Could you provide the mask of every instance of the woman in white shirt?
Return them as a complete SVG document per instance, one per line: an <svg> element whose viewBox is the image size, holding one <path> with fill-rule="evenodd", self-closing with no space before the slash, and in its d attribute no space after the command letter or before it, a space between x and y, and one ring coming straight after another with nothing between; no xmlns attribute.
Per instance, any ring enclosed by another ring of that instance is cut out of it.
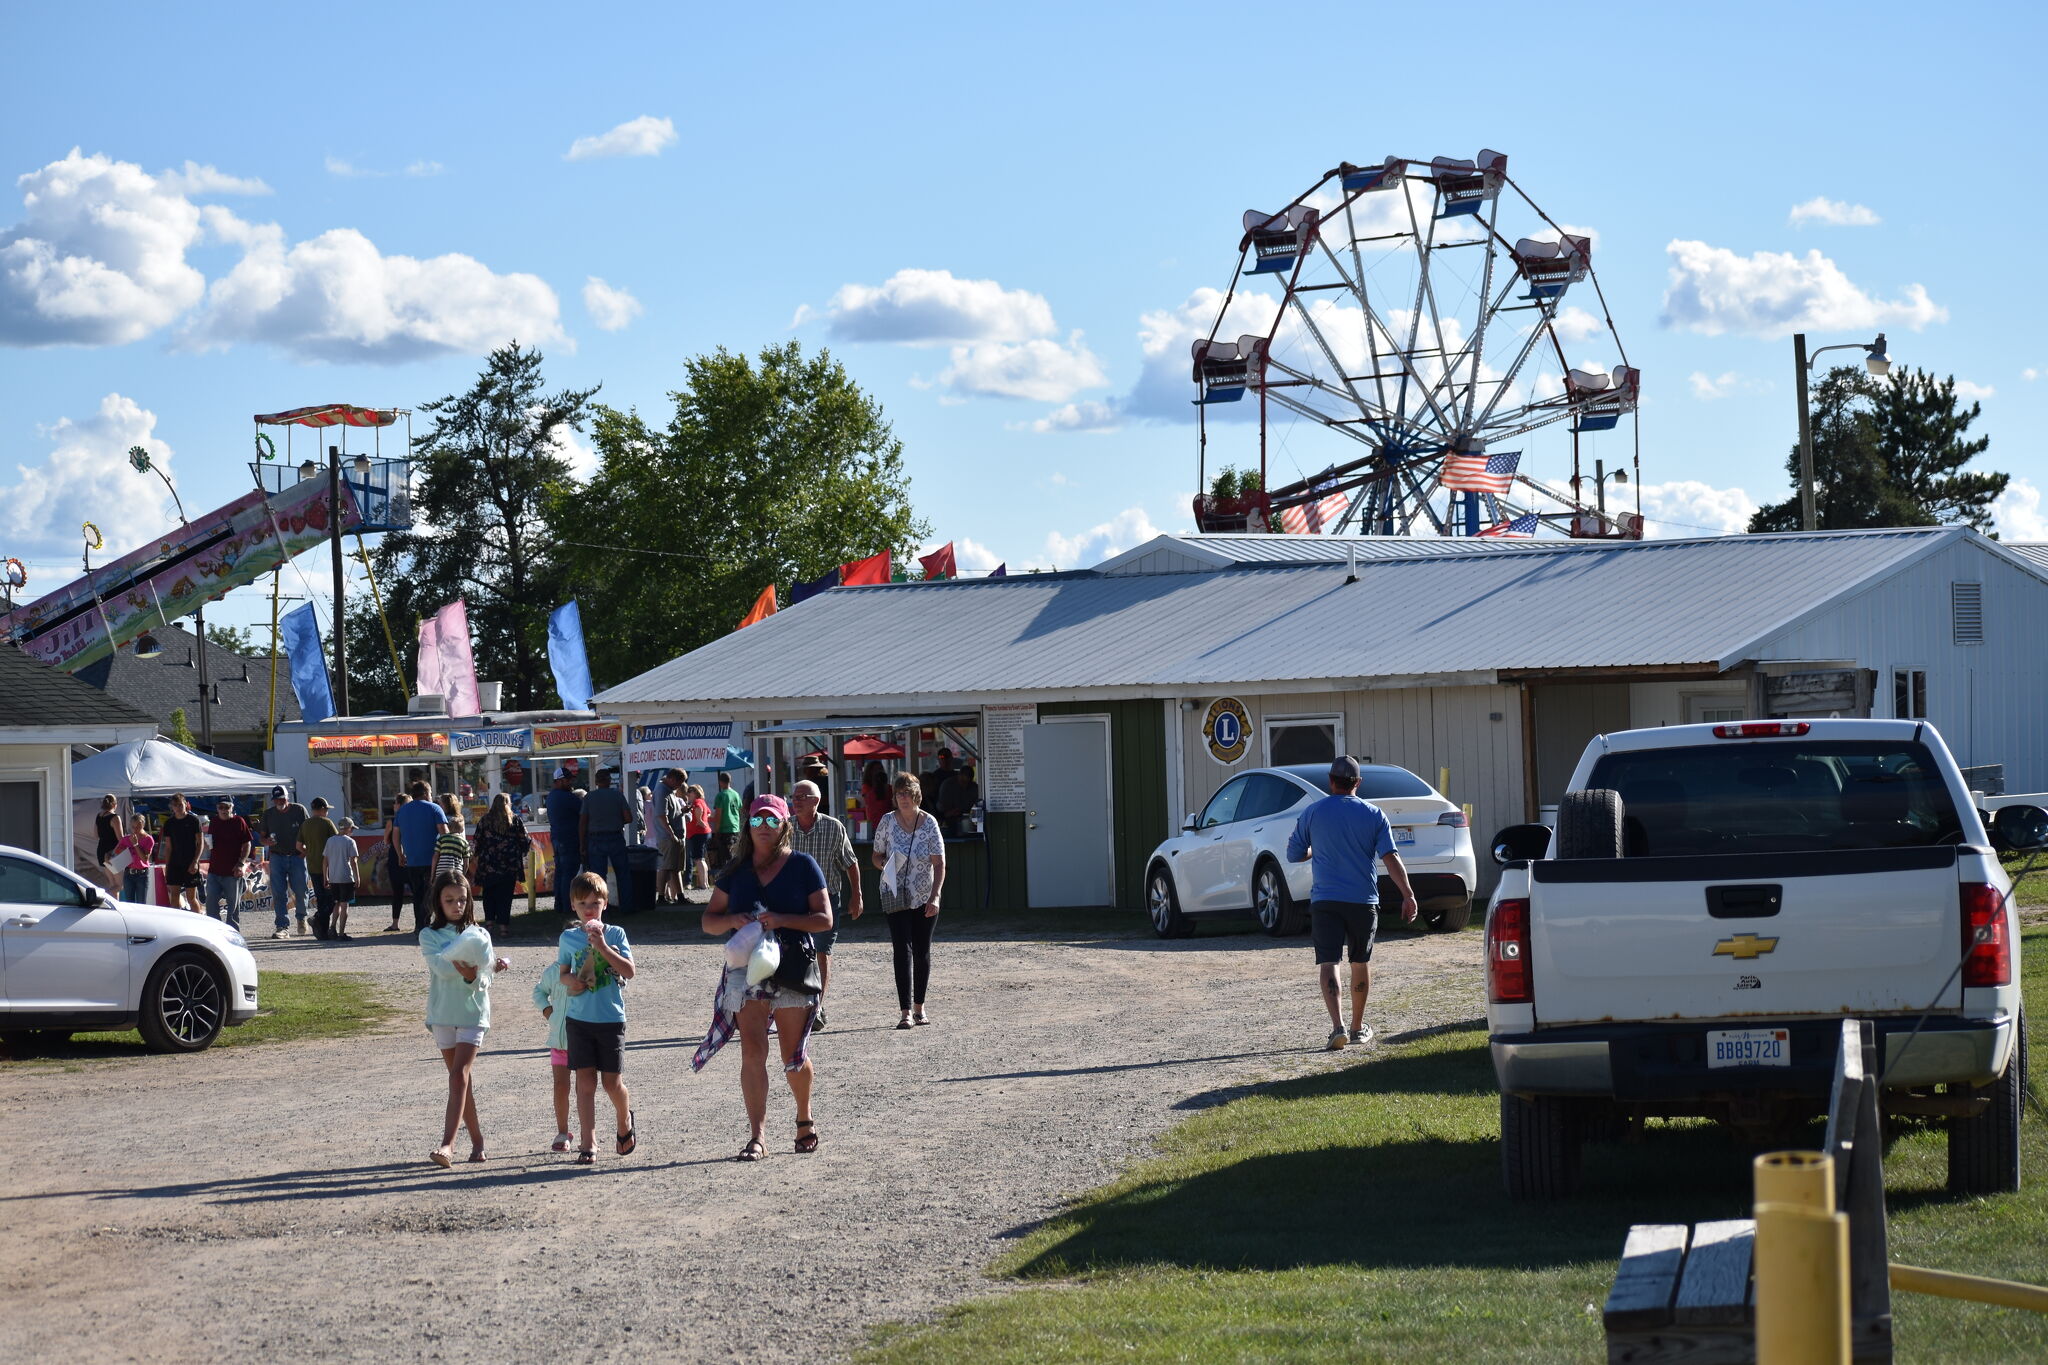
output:
<svg viewBox="0 0 2048 1365"><path fill-rule="evenodd" d="M894 812L878 821L873 840L873 864L883 871L881 894L892 943L894 973L901 1014L899 1030L931 1023L924 1007L930 972L930 949L945 873L944 843L936 818L921 809L922 790L918 778L910 772L897 773L891 790Z"/></svg>

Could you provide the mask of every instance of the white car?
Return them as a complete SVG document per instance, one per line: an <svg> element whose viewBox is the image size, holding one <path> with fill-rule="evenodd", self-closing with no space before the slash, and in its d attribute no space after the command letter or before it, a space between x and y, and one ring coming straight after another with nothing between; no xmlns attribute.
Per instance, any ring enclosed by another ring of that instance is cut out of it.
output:
<svg viewBox="0 0 2048 1365"><path fill-rule="evenodd" d="M223 1026L245 1024L258 1010L258 972L241 933L217 920L185 910L120 902L78 875L32 852L0 845L0 1034L70 1033L77 1030L138 1028L147 1046L158 1052L192 1052L211 1046Z"/></svg>
<svg viewBox="0 0 2048 1365"><path fill-rule="evenodd" d="M1231 779L1212 797L1199 816L1189 815L1182 833L1160 844L1149 860L1146 884L1148 911L1158 936L1172 939L1193 933L1193 916L1251 910L1270 935L1299 933L1305 928L1312 881L1312 863L1288 863L1285 848L1302 809L1328 794L1328 765L1306 764L1253 770ZM1468 924L1477 867L1465 812L1407 769L1389 765L1363 765L1358 795L1384 812L1392 825L1399 854L1418 900L1420 919L1440 929L1457 930ZM1382 905L1399 904L1385 875L1379 877Z"/></svg>

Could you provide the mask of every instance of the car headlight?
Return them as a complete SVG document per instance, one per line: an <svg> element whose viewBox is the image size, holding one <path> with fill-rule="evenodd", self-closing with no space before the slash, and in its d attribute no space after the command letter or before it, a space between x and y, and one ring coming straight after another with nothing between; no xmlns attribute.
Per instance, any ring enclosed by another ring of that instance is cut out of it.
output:
<svg viewBox="0 0 2048 1365"><path fill-rule="evenodd" d="M229 926L225 931L231 944L238 947L247 948L247 941L239 930Z"/></svg>

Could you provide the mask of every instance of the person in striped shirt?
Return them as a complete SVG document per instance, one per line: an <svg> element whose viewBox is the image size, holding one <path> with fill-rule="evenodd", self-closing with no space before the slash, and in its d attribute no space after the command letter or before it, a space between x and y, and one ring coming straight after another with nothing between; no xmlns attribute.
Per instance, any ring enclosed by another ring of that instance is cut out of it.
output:
<svg viewBox="0 0 2048 1365"><path fill-rule="evenodd" d="M435 841L429 881L437 883L444 874L450 873L469 878L472 847L466 837L464 814L455 793L444 793L438 800L447 826ZM471 892L474 899L474 885L472 880Z"/></svg>

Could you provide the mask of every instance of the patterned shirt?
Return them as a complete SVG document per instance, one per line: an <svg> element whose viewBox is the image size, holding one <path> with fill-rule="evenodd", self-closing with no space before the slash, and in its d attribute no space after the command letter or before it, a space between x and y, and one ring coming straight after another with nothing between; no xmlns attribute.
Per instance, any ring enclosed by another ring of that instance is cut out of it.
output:
<svg viewBox="0 0 2048 1365"><path fill-rule="evenodd" d="M900 883L893 890L885 883L881 891L885 911L920 908L931 902L934 876L931 858L944 858L944 846L939 825L931 813L920 810L914 832L906 832L896 814L885 816L876 831L876 845L894 860L900 858Z"/></svg>
<svg viewBox="0 0 2048 1365"><path fill-rule="evenodd" d="M809 831L804 830L800 820L791 819L792 851L810 855L823 872L829 899L835 911L846 903L849 895L848 873L857 863L850 839L843 823L834 817L820 813Z"/></svg>

